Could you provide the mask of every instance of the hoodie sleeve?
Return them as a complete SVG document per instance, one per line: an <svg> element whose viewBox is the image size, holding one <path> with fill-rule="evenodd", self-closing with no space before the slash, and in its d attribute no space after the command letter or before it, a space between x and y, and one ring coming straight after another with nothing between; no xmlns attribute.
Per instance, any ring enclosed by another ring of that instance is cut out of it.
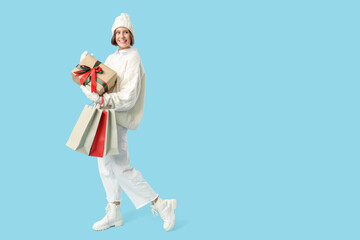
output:
<svg viewBox="0 0 360 240"><path fill-rule="evenodd" d="M119 92L107 93L104 94L104 101L108 107L113 108L117 111L127 111L134 107L140 93L141 85L141 73L142 75L141 67L142 67L140 59L130 59L127 65L124 77L121 81L120 89Z"/></svg>

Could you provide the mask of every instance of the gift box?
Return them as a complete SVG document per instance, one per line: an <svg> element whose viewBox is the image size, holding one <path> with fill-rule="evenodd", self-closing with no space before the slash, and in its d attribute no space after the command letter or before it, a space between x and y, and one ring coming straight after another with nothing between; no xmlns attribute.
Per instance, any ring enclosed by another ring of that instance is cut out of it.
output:
<svg viewBox="0 0 360 240"><path fill-rule="evenodd" d="M113 70L102 63L89 54L71 71L73 81L79 85L87 85L91 86L91 92L96 92L100 95L112 89L115 85L117 78L117 73Z"/></svg>

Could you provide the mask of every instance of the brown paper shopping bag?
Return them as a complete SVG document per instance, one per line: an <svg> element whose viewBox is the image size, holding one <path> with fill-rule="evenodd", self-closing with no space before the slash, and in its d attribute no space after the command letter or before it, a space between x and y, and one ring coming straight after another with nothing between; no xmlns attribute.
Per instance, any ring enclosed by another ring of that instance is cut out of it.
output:
<svg viewBox="0 0 360 240"><path fill-rule="evenodd" d="M92 106L86 105L83 110L70 136L66 144L70 148L76 151L78 151L88 155L92 146L93 141L95 136L102 112L103 111Z"/></svg>

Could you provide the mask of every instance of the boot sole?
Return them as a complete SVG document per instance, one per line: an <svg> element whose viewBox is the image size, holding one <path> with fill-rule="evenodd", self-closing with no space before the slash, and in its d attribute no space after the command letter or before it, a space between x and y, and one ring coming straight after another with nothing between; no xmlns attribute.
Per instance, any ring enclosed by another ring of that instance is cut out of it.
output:
<svg viewBox="0 0 360 240"><path fill-rule="evenodd" d="M121 226L123 225L123 221L122 220L117 222L113 225L107 226L103 228L99 228L97 229L93 228L93 230L98 231L102 231L108 229L112 227L116 227Z"/></svg>

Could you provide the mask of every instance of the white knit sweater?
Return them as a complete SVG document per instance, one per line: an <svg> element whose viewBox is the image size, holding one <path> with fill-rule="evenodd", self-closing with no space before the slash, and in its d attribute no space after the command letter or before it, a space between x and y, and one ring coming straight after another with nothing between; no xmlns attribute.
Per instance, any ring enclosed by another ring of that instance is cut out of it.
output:
<svg viewBox="0 0 360 240"><path fill-rule="evenodd" d="M138 128L142 118L144 106L145 90L145 72L138 52L136 48L128 48L130 49L119 50L108 56L104 64L117 72L117 81L114 88L108 93L104 93L104 100L109 108L114 108L116 112L116 119L118 124L126 128L134 130Z"/></svg>

